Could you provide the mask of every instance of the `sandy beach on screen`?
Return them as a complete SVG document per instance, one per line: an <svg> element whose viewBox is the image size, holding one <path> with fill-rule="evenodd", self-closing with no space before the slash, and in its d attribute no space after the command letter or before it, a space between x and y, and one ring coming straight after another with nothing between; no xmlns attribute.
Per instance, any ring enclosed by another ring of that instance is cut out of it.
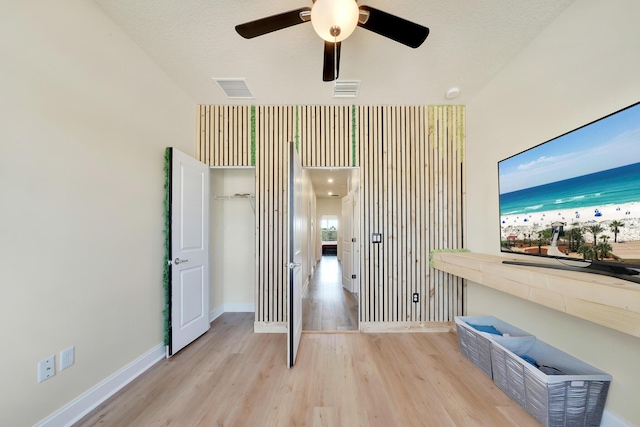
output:
<svg viewBox="0 0 640 427"><path fill-rule="evenodd" d="M624 226L619 228L617 242L625 242L640 241L640 202L623 204L587 207L576 209L566 209L554 210L523 215L511 215L501 217L501 239L506 240L508 236L515 236L519 239L523 239L529 234L549 228L553 222L565 222L564 231L569 230L574 223L581 227L599 223L605 230L598 236L608 235L610 244L614 242L614 236L609 226L612 221L617 220L624 223ZM591 234L585 232L588 240Z"/></svg>

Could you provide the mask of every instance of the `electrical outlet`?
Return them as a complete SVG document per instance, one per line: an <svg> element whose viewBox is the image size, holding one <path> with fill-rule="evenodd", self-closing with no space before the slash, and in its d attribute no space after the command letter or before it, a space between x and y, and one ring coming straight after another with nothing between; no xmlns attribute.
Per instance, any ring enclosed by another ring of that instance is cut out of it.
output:
<svg viewBox="0 0 640 427"><path fill-rule="evenodd" d="M413 303L418 303L419 301L419 294L417 293L413 293L413 300L412 298Z"/></svg>
<svg viewBox="0 0 640 427"><path fill-rule="evenodd" d="M48 356L49 357L38 362L38 384L49 378L55 375L55 355Z"/></svg>
<svg viewBox="0 0 640 427"><path fill-rule="evenodd" d="M74 346L68 348L61 351L60 354L60 370L62 370L69 367L74 364Z"/></svg>

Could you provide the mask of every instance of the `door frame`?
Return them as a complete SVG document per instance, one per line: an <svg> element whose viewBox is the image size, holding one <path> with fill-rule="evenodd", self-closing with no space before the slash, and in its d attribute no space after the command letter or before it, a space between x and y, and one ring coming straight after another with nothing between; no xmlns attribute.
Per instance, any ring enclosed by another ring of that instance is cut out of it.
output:
<svg viewBox="0 0 640 427"><path fill-rule="evenodd" d="M341 255L342 274L341 281L342 287L351 293L355 293L353 283L354 245L353 239L354 235L353 223L354 211L354 196L351 190L341 200L341 213L340 217L343 223L340 225ZM345 233L348 229L349 233ZM344 254L348 254L347 258Z"/></svg>
<svg viewBox="0 0 640 427"><path fill-rule="evenodd" d="M361 331L361 310L362 304L361 279L360 275L362 270L362 249L363 241L361 225L362 225L361 214L361 198L363 194L361 190L362 176L362 168L359 166L349 166L345 167L303 167L303 170L324 170L329 171L338 169L356 171L358 178L355 185L351 182L351 178L348 179L348 192L353 194L354 209L352 225L352 234L355 234L356 241L352 248L352 258L353 256L352 270L355 266L357 278L354 286L352 282L353 293L356 293L358 304L358 331ZM317 200L313 215L313 220L315 225L315 232L312 237L314 267L311 274L310 281L311 282L316 273L315 264L317 261L318 247L321 253L320 239L320 230L321 230L317 208ZM341 223L341 214L337 215Z"/></svg>
<svg viewBox="0 0 640 427"><path fill-rule="evenodd" d="M287 357L289 369L294 366L301 339L302 329L302 275L303 253L302 242L303 222L302 196L303 190L303 171L300 157L295 147L295 142L291 140L289 152L289 248L288 264L289 282L287 304Z"/></svg>

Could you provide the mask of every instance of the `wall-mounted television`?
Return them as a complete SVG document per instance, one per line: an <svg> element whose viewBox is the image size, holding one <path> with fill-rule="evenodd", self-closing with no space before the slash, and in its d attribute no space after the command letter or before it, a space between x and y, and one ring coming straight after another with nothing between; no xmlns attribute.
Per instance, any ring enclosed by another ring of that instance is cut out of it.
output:
<svg viewBox="0 0 640 427"><path fill-rule="evenodd" d="M542 263L543 267L575 270L610 275L640 283L640 106L639 102L498 162L499 182L500 239L502 252L548 258L554 262ZM539 262L531 263L519 261L526 258L519 257L511 263L540 266Z"/></svg>

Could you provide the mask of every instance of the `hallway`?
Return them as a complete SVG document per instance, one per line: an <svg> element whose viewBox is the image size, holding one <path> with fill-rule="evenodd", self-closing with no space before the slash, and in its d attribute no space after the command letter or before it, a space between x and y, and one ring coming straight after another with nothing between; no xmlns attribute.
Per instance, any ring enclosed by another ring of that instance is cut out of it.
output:
<svg viewBox="0 0 640 427"><path fill-rule="evenodd" d="M350 293L343 288L341 282L342 273L340 264L336 256L323 256L318 265L307 292L303 298L303 331L337 331L358 330L358 303L356 295Z"/></svg>

